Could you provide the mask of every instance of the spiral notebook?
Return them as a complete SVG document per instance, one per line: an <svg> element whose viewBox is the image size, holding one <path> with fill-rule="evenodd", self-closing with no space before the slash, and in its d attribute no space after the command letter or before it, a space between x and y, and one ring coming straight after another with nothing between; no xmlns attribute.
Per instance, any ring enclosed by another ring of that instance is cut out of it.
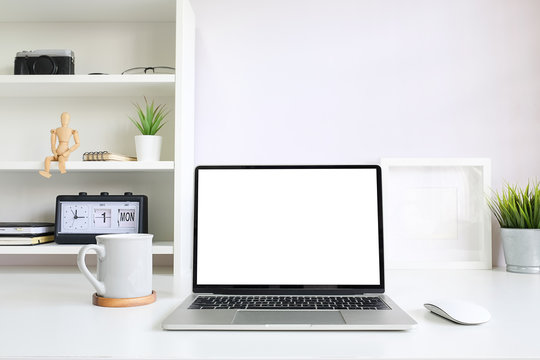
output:
<svg viewBox="0 0 540 360"><path fill-rule="evenodd" d="M137 161L136 157L129 156L122 154L115 153L107 151L97 151L93 152L87 152L83 153L83 161Z"/></svg>

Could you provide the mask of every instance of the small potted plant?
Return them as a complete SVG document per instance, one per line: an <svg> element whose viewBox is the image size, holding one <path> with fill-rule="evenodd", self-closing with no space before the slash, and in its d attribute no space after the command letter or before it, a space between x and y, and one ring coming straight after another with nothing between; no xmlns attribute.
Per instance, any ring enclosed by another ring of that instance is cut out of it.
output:
<svg viewBox="0 0 540 360"><path fill-rule="evenodd" d="M540 184L537 182L532 184L530 182L524 189L514 185L506 184L501 193L495 192L494 197L488 200L489 207L496 218L501 228L501 236L506 264L507 264L507 271L523 273L540 273Z"/></svg>
<svg viewBox="0 0 540 360"><path fill-rule="evenodd" d="M141 133L141 135L135 136L135 142L137 157L137 161L159 161L161 149L162 137L155 134L167 123L163 121L169 113L164 104L156 105L153 100L150 104L144 96L145 104L144 110L139 104L134 103L138 116L138 121L129 116L129 118Z"/></svg>

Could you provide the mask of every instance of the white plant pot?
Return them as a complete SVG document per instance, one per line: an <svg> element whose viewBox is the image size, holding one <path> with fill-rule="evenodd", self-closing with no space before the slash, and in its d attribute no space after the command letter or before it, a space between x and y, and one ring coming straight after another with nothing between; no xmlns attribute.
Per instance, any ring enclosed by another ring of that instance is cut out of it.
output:
<svg viewBox="0 0 540 360"><path fill-rule="evenodd" d="M137 159L139 161L160 161L160 157L162 141L162 137L155 135L136 135L135 138L135 143Z"/></svg>
<svg viewBox="0 0 540 360"><path fill-rule="evenodd" d="M504 228L501 231L501 236L504 254L507 265L507 271L511 272L526 273L540 273L540 229L526 229Z"/></svg>

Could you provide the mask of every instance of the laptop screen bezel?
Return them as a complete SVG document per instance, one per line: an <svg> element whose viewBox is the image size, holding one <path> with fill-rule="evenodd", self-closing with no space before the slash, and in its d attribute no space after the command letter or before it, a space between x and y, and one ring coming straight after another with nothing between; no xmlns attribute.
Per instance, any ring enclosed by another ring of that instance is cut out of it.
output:
<svg viewBox="0 0 540 360"><path fill-rule="evenodd" d="M299 294L326 295L376 293L384 293L385 287L384 278L383 218L382 179L380 166L376 165L242 165L216 166L202 165L195 168L194 211L193 254L193 280L192 284L194 293L237 294L254 295L258 294L263 295L290 295ZM261 284L257 285L213 284L197 284L198 213L199 173L202 170L221 170L223 169L229 170L234 169L372 169L376 170L378 226L379 276L379 284L375 285L367 285L363 284L351 285L329 285L325 284L315 285L267 285Z"/></svg>

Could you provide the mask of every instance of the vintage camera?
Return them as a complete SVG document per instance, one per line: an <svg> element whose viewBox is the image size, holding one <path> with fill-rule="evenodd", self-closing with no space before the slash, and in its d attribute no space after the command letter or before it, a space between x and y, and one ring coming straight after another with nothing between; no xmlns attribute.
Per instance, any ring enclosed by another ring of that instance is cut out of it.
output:
<svg viewBox="0 0 540 360"><path fill-rule="evenodd" d="M74 74L74 53L70 50L37 50L33 51L23 51L16 54L14 66L14 75L31 75L38 74L42 75L59 74Z"/></svg>

